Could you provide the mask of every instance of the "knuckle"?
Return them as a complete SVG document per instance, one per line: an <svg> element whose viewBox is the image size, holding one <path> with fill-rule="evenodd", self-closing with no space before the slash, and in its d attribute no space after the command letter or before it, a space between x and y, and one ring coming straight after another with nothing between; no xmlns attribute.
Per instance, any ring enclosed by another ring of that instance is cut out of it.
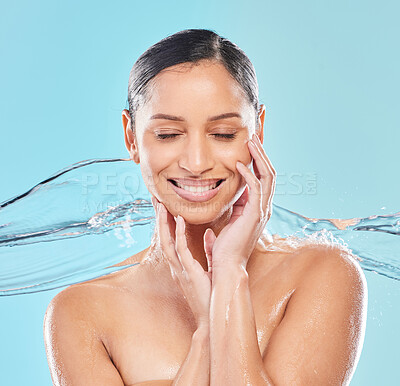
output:
<svg viewBox="0 0 400 386"><path fill-rule="evenodd" d="M261 192L262 188L262 186L261 181L260 181L256 178L254 178L253 181L253 187L256 192Z"/></svg>
<svg viewBox="0 0 400 386"><path fill-rule="evenodd" d="M267 179L270 185L271 183L271 185L275 184L276 177L277 176L272 173L270 173L267 177Z"/></svg>
<svg viewBox="0 0 400 386"><path fill-rule="evenodd" d="M183 278L188 282L190 281L190 278L187 271L186 270L182 270L182 274L181 272Z"/></svg>
<svg viewBox="0 0 400 386"><path fill-rule="evenodd" d="M176 247L175 246L175 243L173 239L171 238L169 238L167 245L167 247L172 248Z"/></svg>

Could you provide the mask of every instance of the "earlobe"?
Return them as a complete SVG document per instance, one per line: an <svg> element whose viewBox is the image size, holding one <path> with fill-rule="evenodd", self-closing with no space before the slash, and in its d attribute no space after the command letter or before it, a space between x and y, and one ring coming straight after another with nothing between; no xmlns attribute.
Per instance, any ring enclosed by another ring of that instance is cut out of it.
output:
<svg viewBox="0 0 400 386"><path fill-rule="evenodd" d="M138 149L136 138L136 137L133 132L129 129L131 138L130 141L130 145L129 152L131 161L132 160L137 164L141 163L140 162L140 159Z"/></svg>
<svg viewBox="0 0 400 386"><path fill-rule="evenodd" d="M132 121L128 110L124 109L122 112L122 124L123 124L125 144L128 151L130 155L130 159L134 161L136 164L140 163L140 160L138 152L138 148L137 144L136 137L132 129Z"/></svg>
<svg viewBox="0 0 400 386"><path fill-rule="evenodd" d="M257 134L259 137L261 143L263 143L264 133L264 129L265 115L266 109L264 104L261 104L259 109L258 116L258 127Z"/></svg>
<svg viewBox="0 0 400 386"><path fill-rule="evenodd" d="M134 161L137 165L140 161L137 143L136 137L130 127L127 127L126 131L126 135L128 144L127 144L129 155L130 153L130 159Z"/></svg>
<svg viewBox="0 0 400 386"><path fill-rule="evenodd" d="M140 158L139 155L137 151L136 150L132 156L131 154L131 159L137 164L141 163L140 162Z"/></svg>

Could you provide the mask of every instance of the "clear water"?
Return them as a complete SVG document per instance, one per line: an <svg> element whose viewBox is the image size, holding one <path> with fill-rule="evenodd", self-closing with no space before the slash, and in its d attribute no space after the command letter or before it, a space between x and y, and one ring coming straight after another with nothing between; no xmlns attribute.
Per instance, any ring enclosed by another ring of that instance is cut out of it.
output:
<svg viewBox="0 0 400 386"><path fill-rule="evenodd" d="M79 162L56 173L24 193L0 204L0 295L5 296L45 291L84 281L130 267L135 264L111 267L148 246L153 229L154 213L149 194L141 179L139 167L132 162L124 159L97 159ZM392 280L400 280L400 213L381 215L343 220L311 219L274 204L272 216L265 230L272 235L307 237L319 242L335 243L350 249L360 260L360 264L365 271L372 271Z"/></svg>

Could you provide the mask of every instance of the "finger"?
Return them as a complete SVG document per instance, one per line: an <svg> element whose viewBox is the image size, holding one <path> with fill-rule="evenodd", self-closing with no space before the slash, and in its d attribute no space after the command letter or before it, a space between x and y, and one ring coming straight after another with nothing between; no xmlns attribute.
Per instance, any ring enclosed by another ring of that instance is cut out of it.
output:
<svg viewBox="0 0 400 386"><path fill-rule="evenodd" d="M249 186L248 203L250 210L255 211L257 216L260 216L262 208L261 205L262 203L261 198L262 192L261 183L253 173L244 164L237 160L237 168L238 170L245 180L248 186ZM244 211L246 210L247 206L246 204Z"/></svg>
<svg viewBox="0 0 400 386"><path fill-rule="evenodd" d="M169 233L171 237L175 244L176 238L175 240L176 226L176 221L173 215L167 210L166 209L167 215L167 222Z"/></svg>
<svg viewBox="0 0 400 386"><path fill-rule="evenodd" d="M249 141L249 150L252 156L253 160L253 166L254 172L257 178L261 180L264 176L270 172L267 165L266 161L262 157L262 156L253 141ZM260 170L260 166L259 162L257 162L258 158L262 158L262 162L263 162L267 169L265 170Z"/></svg>
<svg viewBox="0 0 400 386"><path fill-rule="evenodd" d="M240 197L239 198L234 204L236 206L245 206L248 200L248 186L246 185L244 190Z"/></svg>
<svg viewBox="0 0 400 386"><path fill-rule="evenodd" d="M275 190L275 178L276 174L274 168L271 169L270 163L266 161L267 157L260 143L257 146L254 141L249 141L249 148L254 160L254 172L260 180L262 187L262 206L264 211L268 210L271 204L273 195Z"/></svg>
<svg viewBox="0 0 400 386"><path fill-rule="evenodd" d="M260 151L261 156L265 159L264 160L268 165L270 169L273 174L276 174L276 172L264 149L260 140L258 136L254 134L253 137L253 141L256 145L256 146Z"/></svg>
<svg viewBox="0 0 400 386"><path fill-rule="evenodd" d="M233 208L232 214L229 223L232 223L236 221L238 217L240 217L243 213L245 207L249 199L249 188L247 184L242 194L238 200L234 203Z"/></svg>
<svg viewBox="0 0 400 386"><path fill-rule="evenodd" d="M260 171L260 166L256 159L256 161L254 164L254 169L259 173L265 194L263 198L263 206L264 210L269 207L271 213L272 209L272 199L275 191L276 181L276 172L264 149L258 136L253 134L253 144L255 144L256 149L259 156L262 161L261 164L267 166L268 170L262 169ZM267 172L267 176L264 178L266 172Z"/></svg>
<svg viewBox="0 0 400 386"><path fill-rule="evenodd" d="M166 258L174 274L181 272L182 270L179 260L176 254L175 245L175 241L170 233L168 224L167 219L167 210L164 205L160 203L158 207L158 231L160 239L160 243L162 251Z"/></svg>
<svg viewBox="0 0 400 386"><path fill-rule="evenodd" d="M176 233L176 249L177 255L182 267L182 272L187 280L190 276L195 268L195 261L192 256L190 250L188 249L186 237L185 232L185 223L183 218L179 214L177 218Z"/></svg>
<svg viewBox="0 0 400 386"><path fill-rule="evenodd" d="M212 273L212 250L214 243L216 239L216 235L215 234L211 228L208 228L205 233L204 236L204 248L207 260L208 268L208 273Z"/></svg>
<svg viewBox="0 0 400 386"><path fill-rule="evenodd" d="M271 164L266 155L264 150L261 145L257 145L252 139L248 143L250 152L253 158L255 167L257 171L256 175L260 179L265 178L269 180L273 178L275 174L275 170L273 169Z"/></svg>

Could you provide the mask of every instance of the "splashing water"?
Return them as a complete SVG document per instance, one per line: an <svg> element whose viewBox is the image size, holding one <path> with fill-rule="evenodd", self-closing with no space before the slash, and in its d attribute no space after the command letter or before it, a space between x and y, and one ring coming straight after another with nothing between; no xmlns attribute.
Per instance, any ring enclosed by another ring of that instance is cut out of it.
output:
<svg viewBox="0 0 400 386"><path fill-rule="evenodd" d="M82 161L60 171L35 186L26 192L0 204L0 292L2 296L30 293L53 289L103 276L138 264L113 266L147 247L150 243L154 225L154 212L150 199L150 195L141 178L139 167L131 161L124 159L98 159ZM360 264L364 270L375 272L395 280L400 280L400 213L344 220L330 219L311 219L273 204L273 213L266 227L266 232L291 239L306 238L314 242L333 243L349 249L361 259Z"/></svg>

